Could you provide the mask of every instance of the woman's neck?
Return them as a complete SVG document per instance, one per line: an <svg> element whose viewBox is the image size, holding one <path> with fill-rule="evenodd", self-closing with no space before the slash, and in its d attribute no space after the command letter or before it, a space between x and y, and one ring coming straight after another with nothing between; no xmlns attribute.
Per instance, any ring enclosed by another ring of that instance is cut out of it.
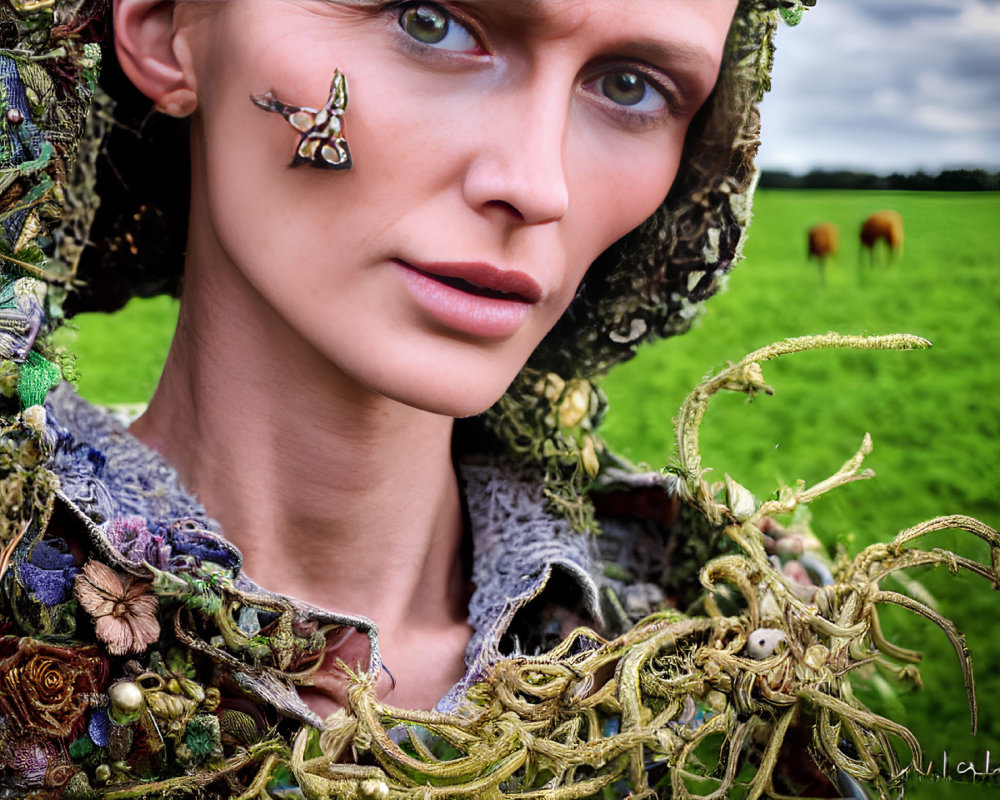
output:
<svg viewBox="0 0 1000 800"><path fill-rule="evenodd" d="M467 639L467 579L461 558L463 526L460 495L450 453L452 419L418 410L364 390L311 347L238 275L217 266L204 271L189 262L178 329L161 381L146 413L132 427L133 434L160 452L178 471L183 481L222 525L225 536L243 551L245 573L265 587L333 610L370 616L378 625L385 649L421 633L449 630L452 637Z"/></svg>

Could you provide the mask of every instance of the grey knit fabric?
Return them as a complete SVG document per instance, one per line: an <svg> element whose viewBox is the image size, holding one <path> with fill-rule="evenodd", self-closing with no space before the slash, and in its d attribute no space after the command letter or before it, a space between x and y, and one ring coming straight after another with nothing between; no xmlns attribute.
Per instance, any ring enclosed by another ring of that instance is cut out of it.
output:
<svg viewBox="0 0 1000 800"><path fill-rule="evenodd" d="M573 610L597 625L601 621L592 539L572 531L568 523L546 511L539 477L496 459L480 458L459 466L474 556L472 576L475 588L469 607L469 620L474 632L466 653L467 674L440 703L441 710L454 708L472 683L479 681L502 655L501 642L517 613L542 593L555 571L570 581ZM181 484L175 471L155 452L131 435L111 413L88 404L66 383L51 393L47 405L49 436L53 438L54 455L50 466L60 479L63 497L103 532L111 520L138 515L167 536L185 535L183 546L233 569L243 587L255 586L251 578L239 572L242 561L236 548L224 540L220 526ZM326 612L324 618L338 618L351 625L358 616ZM306 619L315 614L310 606L299 604ZM538 622L534 617L524 623L529 630Z"/></svg>

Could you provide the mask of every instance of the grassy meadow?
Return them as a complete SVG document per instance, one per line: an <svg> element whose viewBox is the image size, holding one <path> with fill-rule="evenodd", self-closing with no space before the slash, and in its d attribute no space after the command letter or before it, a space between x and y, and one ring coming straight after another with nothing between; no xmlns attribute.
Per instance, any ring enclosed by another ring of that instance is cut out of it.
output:
<svg viewBox="0 0 1000 800"><path fill-rule="evenodd" d="M624 456L660 468L672 454L671 418L687 393L708 372L759 347L783 338L818 333L915 333L934 342L932 350L911 352L829 351L797 354L763 366L776 395L749 402L741 394L716 397L701 428L704 461L721 478L726 471L761 498L801 477L811 484L832 474L857 449L866 430L873 437L874 451L866 461L878 477L841 488L813 504L813 529L831 549L842 545L851 556L868 543L889 540L897 531L938 515L964 513L1000 526L1000 371L996 362L1000 336L1000 258L994 243L1000 216L1000 194L815 191L761 191L745 260L732 274L728 292L710 302L708 311L691 334L647 348L604 380L612 408L602 434ZM932 624L894 608L881 615L889 639L925 653L922 691L899 694L864 693L875 709L913 728L938 772L946 751L952 783L911 781L907 797L992 797L997 785L973 784L971 772L958 777L956 762L971 762L983 772L987 750L1000 762L1000 637L993 625L1000 617L1000 597L985 582L926 568L913 574L933 595L940 611L966 633L973 657L980 707L979 736L972 738L960 669L947 638ZM160 299L134 302L121 315L78 317L80 336L70 346L79 354L80 392L97 403L141 403L153 389L176 315L176 303ZM860 262L857 232L866 214L881 208L895 208L903 214L906 236L903 259L871 269ZM840 227L840 251L822 282L817 265L806 261L806 229L823 220ZM926 542L987 560L986 546L971 536L944 533Z"/></svg>

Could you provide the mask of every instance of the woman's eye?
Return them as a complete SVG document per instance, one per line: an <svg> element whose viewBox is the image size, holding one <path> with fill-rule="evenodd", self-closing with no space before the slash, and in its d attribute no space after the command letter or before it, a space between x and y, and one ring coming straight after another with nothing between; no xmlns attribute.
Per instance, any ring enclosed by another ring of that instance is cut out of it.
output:
<svg viewBox="0 0 1000 800"><path fill-rule="evenodd" d="M635 71L617 71L606 74L595 82L598 90L603 96L617 105L627 107L634 111L645 113L655 113L668 107L667 100L663 93L652 85L645 77Z"/></svg>
<svg viewBox="0 0 1000 800"><path fill-rule="evenodd" d="M408 7L401 11L399 18L399 25L413 39L425 45L441 49L462 52L470 51L479 49L479 43L467 28L452 17L442 7L432 4L424 3Z"/></svg>

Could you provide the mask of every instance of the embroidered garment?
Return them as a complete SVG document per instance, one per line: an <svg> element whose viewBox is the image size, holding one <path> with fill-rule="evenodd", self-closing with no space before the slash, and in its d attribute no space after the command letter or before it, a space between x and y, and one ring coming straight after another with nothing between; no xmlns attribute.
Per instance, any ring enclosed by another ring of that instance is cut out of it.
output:
<svg viewBox="0 0 1000 800"><path fill-rule="evenodd" d="M295 721L322 728L324 722L299 699L294 684L320 663L326 644L351 627L370 635L373 671L380 669L376 631L364 617L327 611L266 591L241 571L241 555L160 456L130 435L116 416L91 406L65 383L49 394L43 436L49 468L58 480L56 508L43 539L41 526L23 538L3 584L3 666L7 676L20 676L20 663L47 651L34 637L60 636L59 648L46 656L61 685L72 679L58 715L37 717L28 699L18 700L10 679L0 694L0 740L9 764L38 763L19 770L26 787L61 789L75 776L78 789L96 762L116 764L107 781L159 779L230 753L233 735L245 743L269 727L293 729ZM609 597L616 591L600 573L602 561L592 538L573 531L569 523L547 511L538 473L485 457L467 459L460 467L474 554L469 620L474 632L466 653L467 673L438 704L438 711L460 712L469 690L505 655L548 647L562 639L575 623L602 626L601 593ZM617 482L665 495L666 478L620 472ZM607 542L620 548L626 537L609 534ZM610 527L623 534L632 532L620 519ZM633 616L643 616L654 608L647 602ZM662 605L663 593L650 592Z"/></svg>
<svg viewBox="0 0 1000 800"><path fill-rule="evenodd" d="M114 416L87 404L65 383L48 396L48 429L55 442L51 467L62 483L62 501L91 522L109 546L134 562L146 561L167 571L178 556L207 560L231 571L240 590L262 591L241 569L241 556L196 498L184 489L172 468L156 453L130 435ZM461 467L474 551L473 582L476 588L470 603L470 623L475 631L467 651L468 675L448 697L457 698L501 656L500 643L514 615L544 589L553 570L560 570L574 585L569 591L579 597L583 614L593 624L601 620L597 585L591 574L595 564L591 538L572 531L568 523L546 511L538 474L524 474L497 459L484 459ZM350 627L359 617L332 613L323 616ZM287 597L305 620L312 620L308 605ZM455 701L444 700L442 707L450 711ZM318 718L308 717L309 722L320 725Z"/></svg>

